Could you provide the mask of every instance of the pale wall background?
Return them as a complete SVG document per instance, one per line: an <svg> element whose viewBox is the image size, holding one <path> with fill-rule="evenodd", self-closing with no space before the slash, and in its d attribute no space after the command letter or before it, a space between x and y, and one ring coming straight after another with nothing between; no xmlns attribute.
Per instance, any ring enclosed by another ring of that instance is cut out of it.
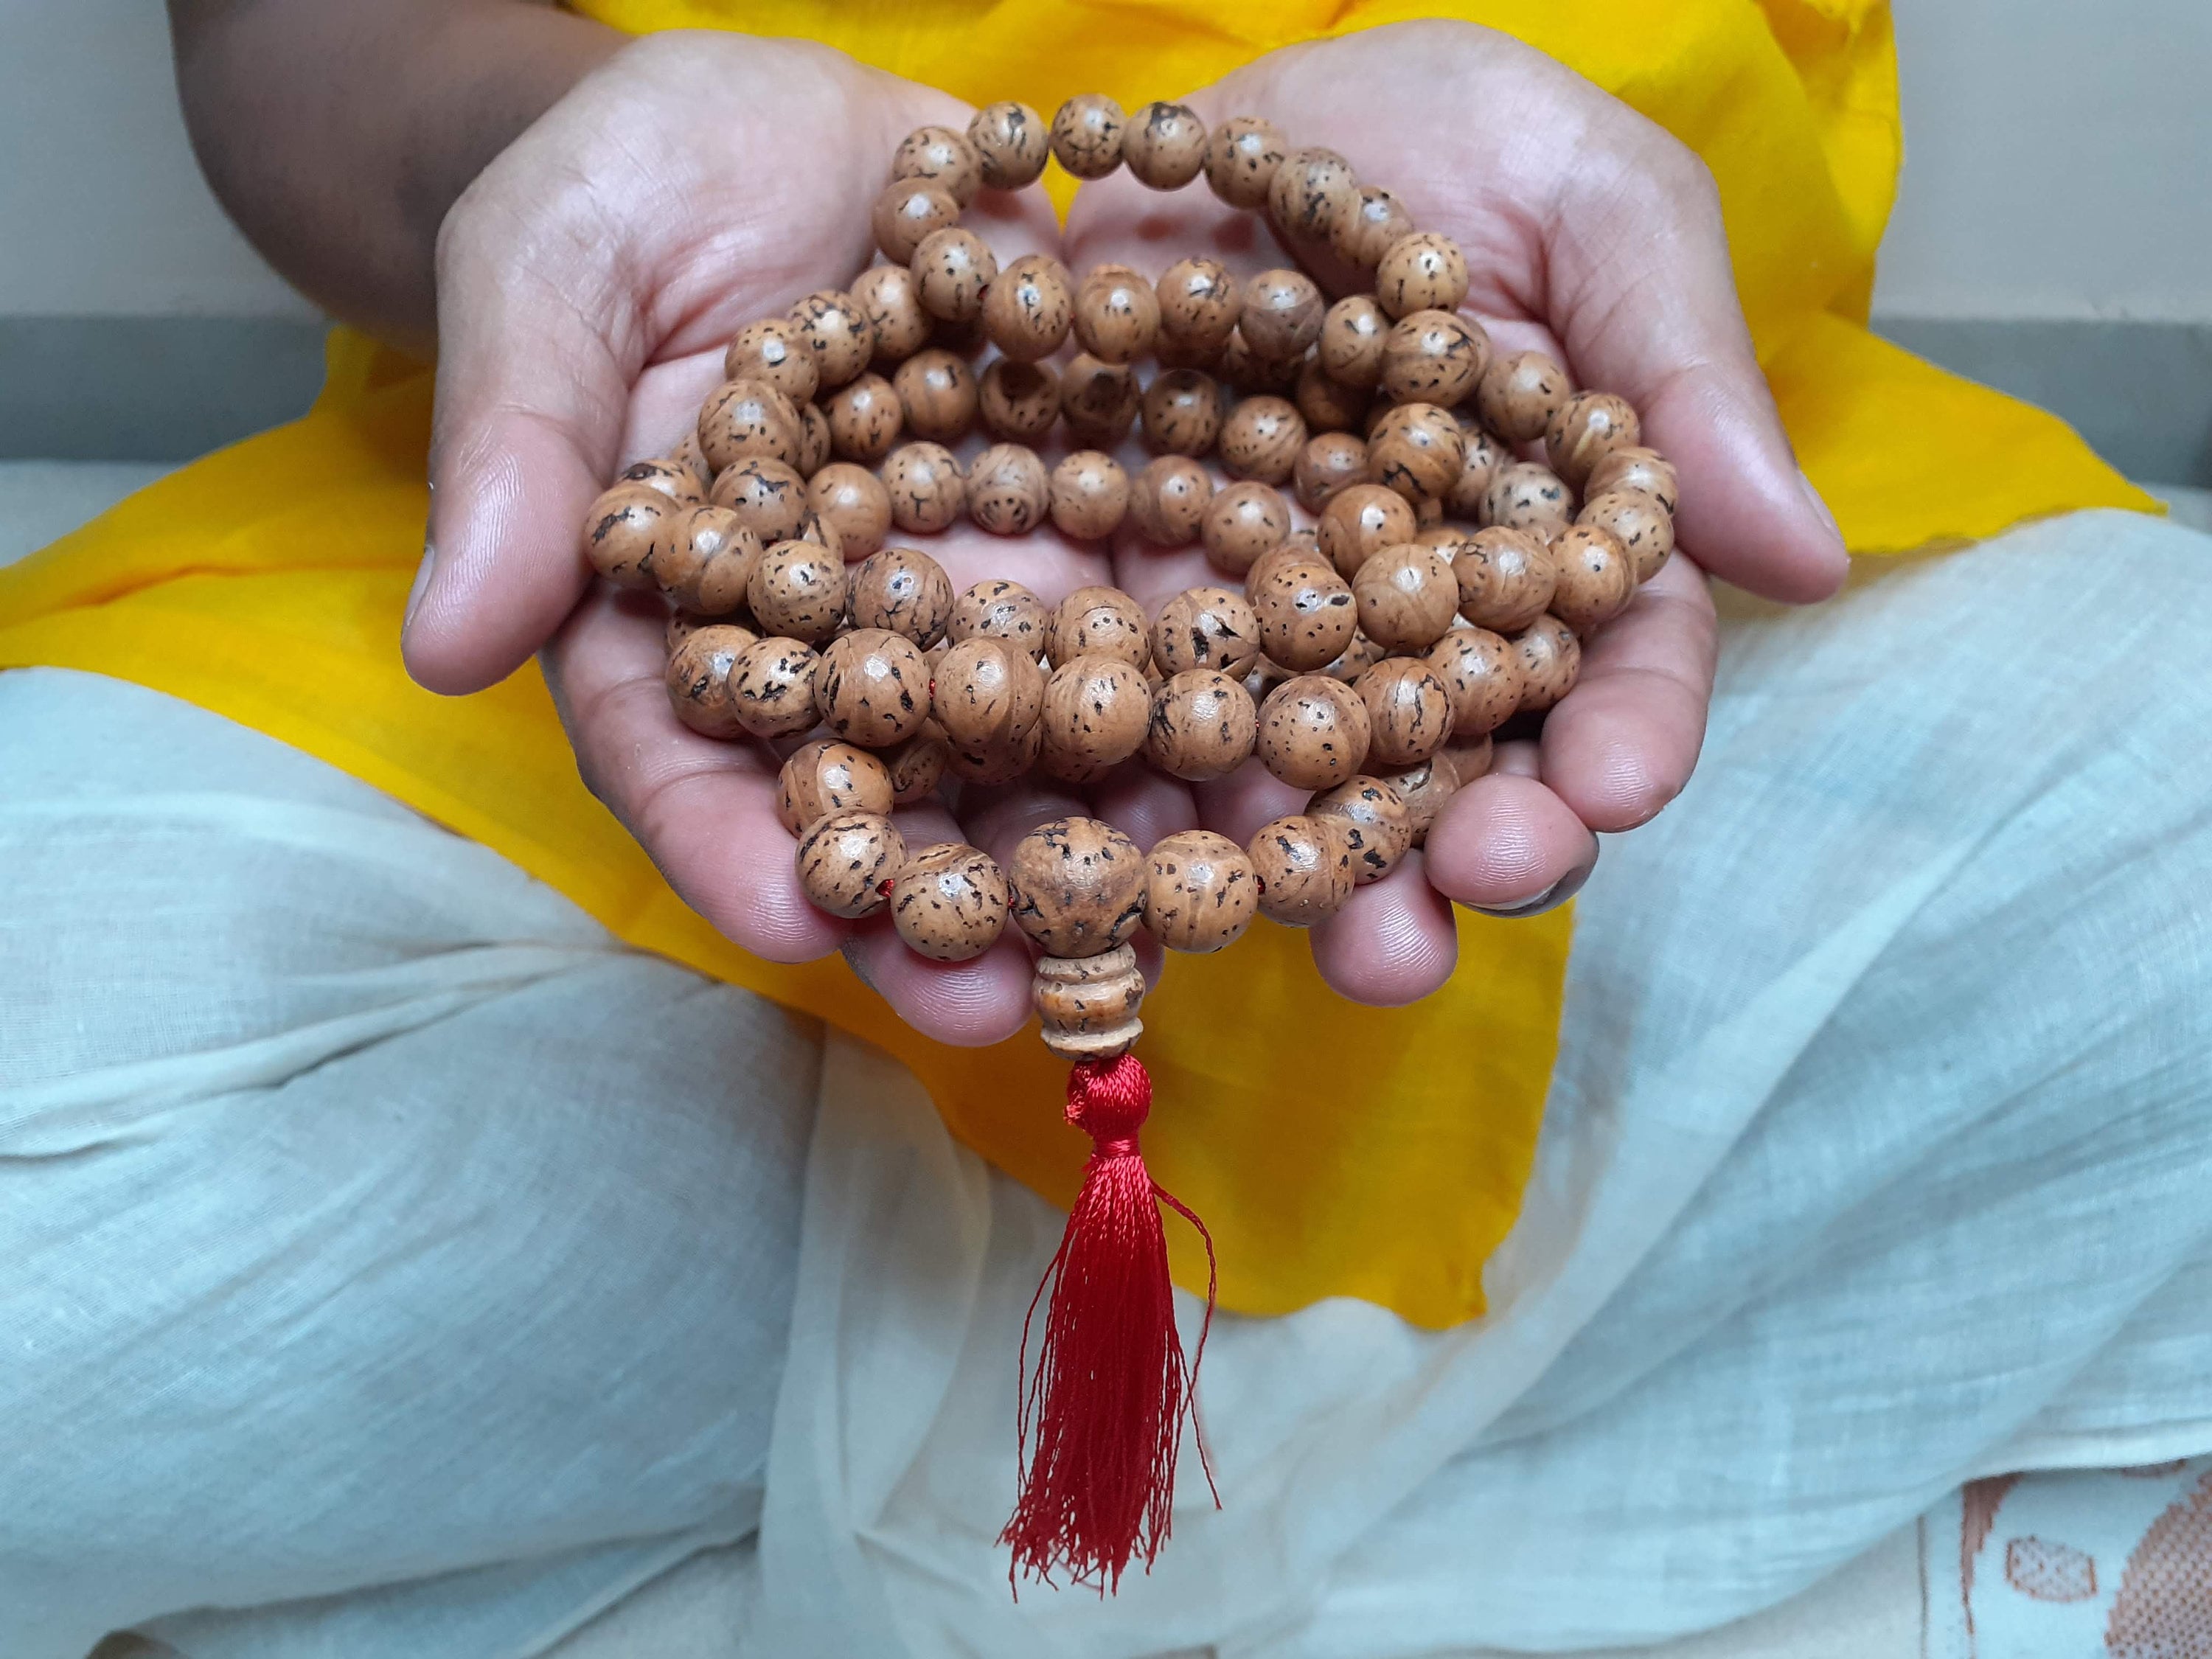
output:
<svg viewBox="0 0 2212 1659"><path fill-rule="evenodd" d="M1888 332L1936 359L2061 408L2121 463L2147 477L2212 481L2212 0L1895 0L1909 153L1877 289L1876 310ZM0 0L0 453L129 453L142 441L167 456L279 416L313 380L312 310L270 273L228 223L198 178L178 114L159 0ZM119 424L103 400L127 392L132 362L166 369L200 390L196 407ZM191 331L168 325L178 316L209 320ZM49 387L30 402L9 386Z"/></svg>

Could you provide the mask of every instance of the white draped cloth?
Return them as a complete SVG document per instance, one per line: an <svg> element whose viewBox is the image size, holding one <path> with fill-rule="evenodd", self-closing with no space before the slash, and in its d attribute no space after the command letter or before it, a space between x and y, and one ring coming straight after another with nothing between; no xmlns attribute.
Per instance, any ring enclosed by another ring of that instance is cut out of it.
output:
<svg viewBox="0 0 2212 1659"><path fill-rule="evenodd" d="M1522 1217L1486 1271L1491 1313L1441 1334L1347 1299L1273 1321L1217 1321L1200 1392L1223 1508L1188 1469L1170 1549L1115 1599L1009 1588L994 1538L1013 1492L1014 1346L1060 1218L951 1141L911 1079L880 1056L617 943L556 895L330 769L205 714L122 684L41 670L0 677L0 1654L76 1659L107 1628L144 1627L193 1659L525 1659L694 1553L758 1532L738 1643L746 1654L1123 1659L1209 1646L1225 1659L1388 1659L1481 1646L1546 1651L1661 1638L1779 1602L1977 1476L2158 1462L2212 1449L2212 541L2148 520L2085 514L1942 559L1888 566L1813 612L1732 609L1705 760L1680 803L1606 851L1581 900L1560 1056Z"/></svg>

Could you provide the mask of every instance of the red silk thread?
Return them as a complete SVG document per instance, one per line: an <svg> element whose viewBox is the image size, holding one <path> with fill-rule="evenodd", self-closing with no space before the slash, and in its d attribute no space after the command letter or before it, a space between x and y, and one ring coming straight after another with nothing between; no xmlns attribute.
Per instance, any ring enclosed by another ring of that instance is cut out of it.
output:
<svg viewBox="0 0 2212 1659"><path fill-rule="evenodd" d="M1170 1534L1175 1475L1185 1420L1194 1418L1196 1376L1214 1307L1217 1283L1211 1235L1193 1212L1152 1181L1141 1157L1138 1133L1150 1110L1151 1081L1141 1062L1129 1054L1108 1062L1079 1061L1070 1071L1066 1120L1091 1135L1095 1146L1060 1245L1025 1316L1020 1363L1023 1388L1017 1427L1021 1470L1018 1504L1000 1539L1012 1548L1010 1581L1029 1575L1050 1586L1063 1570L1073 1583L1113 1592L1133 1559L1149 1569ZM1204 1241L1210 1268L1204 1324L1188 1365L1176 1324L1161 1205L1186 1218ZM1030 1329L1041 1300L1048 1304L1036 1371L1028 1364ZM1201 1433L1198 1453L1217 1507L1220 1504Z"/></svg>

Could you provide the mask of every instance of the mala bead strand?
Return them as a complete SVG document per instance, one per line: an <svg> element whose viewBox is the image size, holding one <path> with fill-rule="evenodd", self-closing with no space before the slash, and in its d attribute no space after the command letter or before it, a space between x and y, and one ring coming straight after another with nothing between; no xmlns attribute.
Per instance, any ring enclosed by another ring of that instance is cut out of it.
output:
<svg viewBox="0 0 2212 1659"><path fill-rule="evenodd" d="M1036 181L1051 154L1051 131L1038 111L1019 101L1008 100L992 104L978 111L970 122L966 137L978 157L981 182L989 188L1005 191L1020 190Z"/></svg>
<svg viewBox="0 0 2212 1659"><path fill-rule="evenodd" d="M1224 949L1243 935L1257 913L1259 896L1255 872L1250 854L1224 835L1201 830L1177 832L1156 842L1149 854L1145 903L1145 927L1164 949L1204 955Z"/></svg>
<svg viewBox="0 0 2212 1659"><path fill-rule="evenodd" d="M953 963L969 961L988 951L1003 932L1010 906L1006 882L996 862L981 850L963 843L939 843L910 855L891 884L887 901L896 931L910 950L929 960Z"/></svg>

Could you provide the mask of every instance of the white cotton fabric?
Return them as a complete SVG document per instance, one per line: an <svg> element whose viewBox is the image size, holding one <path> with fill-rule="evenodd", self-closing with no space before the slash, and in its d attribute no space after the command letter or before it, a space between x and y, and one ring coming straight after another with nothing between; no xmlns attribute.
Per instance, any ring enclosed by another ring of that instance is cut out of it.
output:
<svg viewBox="0 0 2212 1659"><path fill-rule="evenodd" d="M909 1076L858 1044L830 1042L798 1200L819 1050L805 1026L614 942L559 897L316 763L151 693L64 673L0 676L0 1607L5 1659L76 1659L109 1626L147 1625L193 1659L523 1659L682 1558L763 1522L747 1654L1128 1659L1211 1644L1226 1659L1382 1659L1481 1646L1546 1650L1655 1638L1768 1607L1855 1555L1968 1478L2021 1467L2137 1462L2212 1450L2212 966L2211 541L2140 519L2096 514L2031 528L1951 559L1889 568L1819 611L1733 615L1706 757L1687 794L1650 828L1613 839L1582 901L1559 1063L1523 1217L1488 1269L1489 1316L1441 1334L1345 1300L1277 1321L1218 1321L1200 1392L1224 1509L1188 1470L1173 1545L1115 1600L1008 1587L994 1536L1012 1501L1015 1345L1060 1218L951 1141Z"/></svg>

